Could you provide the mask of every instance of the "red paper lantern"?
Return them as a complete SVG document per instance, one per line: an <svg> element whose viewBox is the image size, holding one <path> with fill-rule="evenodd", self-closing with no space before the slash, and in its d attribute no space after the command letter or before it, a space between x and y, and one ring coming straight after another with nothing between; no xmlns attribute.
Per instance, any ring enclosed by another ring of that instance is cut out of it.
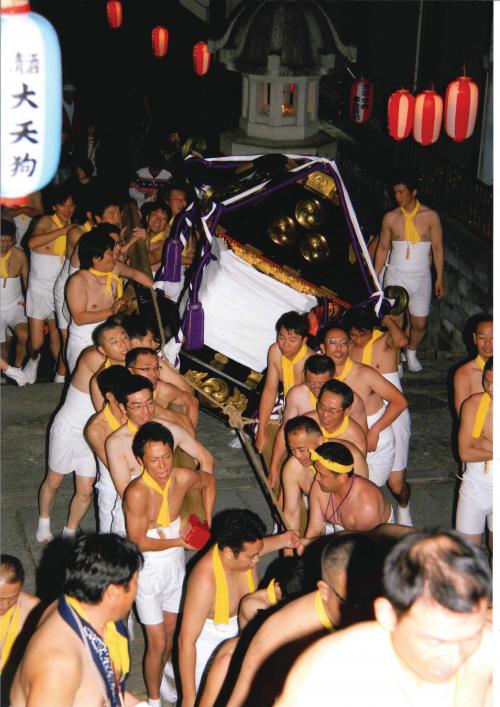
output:
<svg viewBox="0 0 500 707"><path fill-rule="evenodd" d="M109 0L106 5L107 16L109 25L114 29L118 29L122 24L123 16L122 3L118 0Z"/></svg>
<svg viewBox="0 0 500 707"><path fill-rule="evenodd" d="M471 79L464 75L456 79L448 85L445 96L444 117L444 126L446 134L456 142L460 142L470 137L474 129L477 114L479 93L477 84Z"/></svg>
<svg viewBox="0 0 500 707"><path fill-rule="evenodd" d="M373 102L373 84L362 78L355 81L351 88L350 97L350 108L349 112L351 118L355 123L360 124L366 123L369 119L371 115Z"/></svg>
<svg viewBox="0 0 500 707"><path fill-rule="evenodd" d="M391 95L388 102L388 127L389 135L394 139L398 141L405 139L409 136L413 126L415 110L415 97L407 90L402 88Z"/></svg>
<svg viewBox="0 0 500 707"><path fill-rule="evenodd" d="M193 64L195 73L199 76L205 75L209 69L211 56L206 42L200 41L195 44L193 48Z"/></svg>
<svg viewBox="0 0 500 707"><path fill-rule="evenodd" d="M436 142L440 134L443 114L443 99L433 90L425 90L415 98L415 114L413 128L413 136L416 141L424 146L432 144Z"/></svg>
<svg viewBox="0 0 500 707"><path fill-rule="evenodd" d="M167 28L160 26L156 26L152 31L152 41L153 53L155 57L161 58L165 56L167 52L168 46L168 37L169 37Z"/></svg>

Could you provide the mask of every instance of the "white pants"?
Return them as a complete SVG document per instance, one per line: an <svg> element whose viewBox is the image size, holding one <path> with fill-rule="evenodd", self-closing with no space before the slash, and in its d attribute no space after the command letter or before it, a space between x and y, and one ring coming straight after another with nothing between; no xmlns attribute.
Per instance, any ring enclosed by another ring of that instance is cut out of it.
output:
<svg viewBox="0 0 500 707"><path fill-rule="evenodd" d="M66 351L66 358L70 373L72 373L76 367L77 362L80 355L84 349L93 344L92 335L94 329L98 326L98 322L90 324L78 325L71 321L68 331L68 341Z"/></svg>
<svg viewBox="0 0 500 707"><path fill-rule="evenodd" d="M492 462L468 462L460 487L455 529L460 532L474 535L483 534L486 522L488 529L493 532L493 490L491 466ZM484 474L485 464L489 465L488 473Z"/></svg>
<svg viewBox="0 0 500 707"><path fill-rule="evenodd" d="M221 642L234 637L238 635L238 622L237 615L229 618L228 624L215 624L213 620L207 618L199 636L196 642L196 657L195 680L196 691L198 691L207 663L214 652Z"/></svg>
<svg viewBox="0 0 500 707"><path fill-rule="evenodd" d="M411 434L411 421L408 409L405 409L391 425L393 430L395 441L395 455L393 465L393 471L401 471L407 468L409 445ZM399 376L396 371L391 373L382 373L383 377L394 385L402 392L402 388Z"/></svg>
<svg viewBox="0 0 500 707"><path fill-rule="evenodd" d="M62 261L59 255L44 255L31 251L30 264L26 301L26 313L28 317L41 320L51 319L55 319L54 285L62 266Z"/></svg>
<svg viewBox="0 0 500 707"><path fill-rule="evenodd" d="M367 454L367 461L369 472L369 479L378 486L384 486L388 479L390 474L394 467L395 449L395 440L392 426L388 426L380 433L376 450ZM368 430L381 418L385 411L385 404L377 412L367 417Z"/></svg>
<svg viewBox="0 0 500 707"><path fill-rule="evenodd" d="M95 477L97 470L95 458L92 450L84 438L83 430L88 420L95 412L89 394L81 392L70 384L67 393L65 402L56 415L50 428L49 441L48 464L50 470L65 475L74 472L79 476L90 477Z"/></svg>

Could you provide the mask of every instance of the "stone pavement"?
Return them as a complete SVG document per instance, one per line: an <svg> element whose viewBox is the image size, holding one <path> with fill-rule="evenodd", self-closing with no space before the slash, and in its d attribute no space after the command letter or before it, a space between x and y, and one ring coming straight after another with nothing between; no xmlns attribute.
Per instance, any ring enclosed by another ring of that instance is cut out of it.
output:
<svg viewBox="0 0 500 707"><path fill-rule="evenodd" d="M10 384L2 386L1 509L1 551L19 556L26 570L26 591L35 592L51 573L57 576L57 566L51 566L43 576L35 572L44 551L34 538L37 516L37 492L45 473L47 427L61 396L63 386L50 383L39 383L21 388ZM425 361L424 371L419 374L404 374L403 387L409 401L413 433L411 442L408 475L413 487L411 503L412 516L416 527L448 529L452 526L452 514L457 466L451 451L452 423L448 401L447 380L452 361L438 359ZM229 446L236 435L220 421L206 414L201 414L198 438L215 455L218 490L216 510L234 507L245 507L257 512L271 531L272 517L261 490L243 450ZM145 697L141 668L143 641L140 625L136 624L135 639L132 645L132 673L128 688L140 696ZM57 499L52 519L52 531L60 532L65 523L68 504L73 491L73 481L67 478ZM92 508L82 522L82 531L95 530L95 516ZM272 558L268 557L262 561L262 571Z"/></svg>

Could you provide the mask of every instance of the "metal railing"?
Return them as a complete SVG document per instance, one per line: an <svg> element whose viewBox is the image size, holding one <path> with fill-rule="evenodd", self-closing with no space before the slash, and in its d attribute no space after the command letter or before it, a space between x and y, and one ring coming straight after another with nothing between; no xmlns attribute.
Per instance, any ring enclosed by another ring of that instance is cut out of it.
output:
<svg viewBox="0 0 500 707"><path fill-rule="evenodd" d="M463 168L448 161L428 149L409 141L397 142L391 140L384 143L385 156L382 169L359 159L359 151L351 144L340 141L337 160L357 211L365 232L377 233L375 215L379 212L379 222L382 215L392 204L384 179L389 170L408 170L417 177L420 185L419 190L423 200L427 197L430 206L458 221L478 235L491 241L493 237L493 188L469 175Z"/></svg>

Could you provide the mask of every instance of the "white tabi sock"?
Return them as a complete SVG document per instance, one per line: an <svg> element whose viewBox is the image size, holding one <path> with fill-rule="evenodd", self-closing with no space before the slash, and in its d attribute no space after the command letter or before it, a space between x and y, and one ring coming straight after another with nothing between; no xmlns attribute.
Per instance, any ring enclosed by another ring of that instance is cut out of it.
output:
<svg viewBox="0 0 500 707"><path fill-rule="evenodd" d="M36 540L40 543L49 542L54 539L50 529L50 518L45 518L39 517L37 529L36 534Z"/></svg>
<svg viewBox="0 0 500 707"><path fill-rule="evenodd" d="M412 372L418 372L422 371L422 366L417 358L416 351L406 348L406 354L408 369Z"/></svg>
<svg viewBox="0 0 500 707"><path fill-rule="evenodd" d="M62 537L65 538L72 538L76 537L77 531L77 529L73 529L67 528L66 525L63 529L62 533Z"/></svg>
<svg viewBox="0 0 500 707"><path fill-rule="evenodd" d="M405 507L397 506L397 512L396 519L398 524L406 526L413 527L412 517L411 516L409 504Z"/></svg>
<svg viewBox="0 0 500 707"><path fill-rule="evenodd" d="M30 358L24 366L23 370L26 380L28 384L32 384L36 382L37 372L38 367L41 357L41 353L35 358Z"/></svg>
<svg viewBox="0 0 500 707"><path fill-rule="evenodd" d="M162 705L161 698L153 699L154 698L149 698L147 703L149 706L150 707L162 707Z"/></svg>

